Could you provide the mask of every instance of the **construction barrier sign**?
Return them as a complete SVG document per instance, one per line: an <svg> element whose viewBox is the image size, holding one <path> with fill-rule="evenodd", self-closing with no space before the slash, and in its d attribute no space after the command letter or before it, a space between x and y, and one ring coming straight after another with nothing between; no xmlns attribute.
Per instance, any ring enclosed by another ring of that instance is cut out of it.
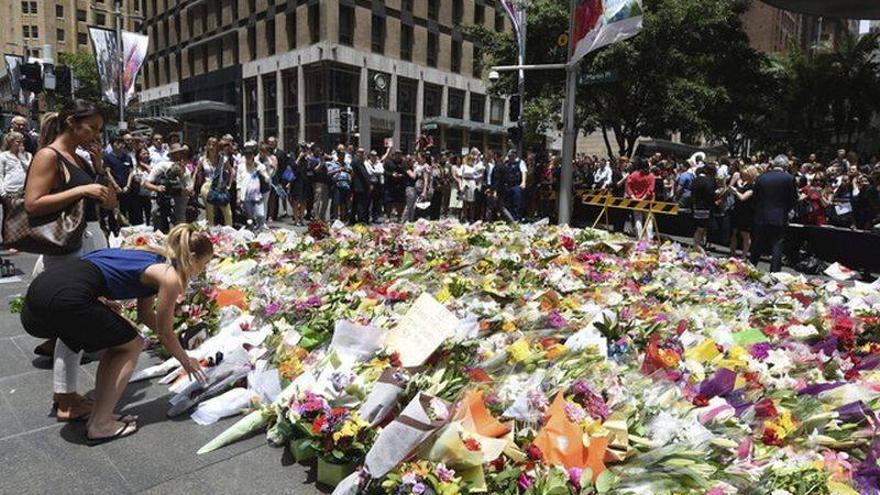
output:
<svg viewBox="0 0 880 495"><path fill-rule="evenodd" d="M649 200L639 200L617 197L611 195L606 192L599 192L589 191L582 194L581 198L583 204L605 208L611 208L650 213L668 215L678 215L679 205L674 202L668 202Z"/></svg>

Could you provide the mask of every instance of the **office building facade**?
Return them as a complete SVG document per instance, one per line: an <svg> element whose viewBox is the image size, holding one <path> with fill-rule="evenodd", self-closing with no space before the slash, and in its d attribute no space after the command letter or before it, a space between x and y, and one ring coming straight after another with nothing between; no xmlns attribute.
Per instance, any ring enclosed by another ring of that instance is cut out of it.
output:
<svg viewBox="0 0 880 495"><path fill-rule="evenodd" d="M432 134L438 148L458 151L467 147L502 149L506 144L507 100L489 96L479 47L458 27L477 23L498 31L512 29L500 5L493 0L213 0L158 0L147 8L146 30L151 40L151 50L146 63L142 96L146 114L153 118L172 117L184 124L198 143L207 135L226 131L250 140L278 136L287 148L299 142L316 142L327 146L348 142L370 149L382 149L389 138L399 149L412 150L420 133Z"/></svg>

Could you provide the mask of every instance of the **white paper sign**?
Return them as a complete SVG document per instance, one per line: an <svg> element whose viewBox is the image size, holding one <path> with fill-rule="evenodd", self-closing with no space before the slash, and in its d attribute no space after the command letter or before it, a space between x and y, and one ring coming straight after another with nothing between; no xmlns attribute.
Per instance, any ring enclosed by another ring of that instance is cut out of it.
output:
<svg viewBox="0 0 880 495"><path fill-rule="evenodd" d="M386 351L391 352L398 352L403 367L412 367L422 365L438 347L447 339L454 335L459 321L457 317L438 302L429 294L423 293L415 302L399 322L397 326L389 332L386 342Z"/></svg>

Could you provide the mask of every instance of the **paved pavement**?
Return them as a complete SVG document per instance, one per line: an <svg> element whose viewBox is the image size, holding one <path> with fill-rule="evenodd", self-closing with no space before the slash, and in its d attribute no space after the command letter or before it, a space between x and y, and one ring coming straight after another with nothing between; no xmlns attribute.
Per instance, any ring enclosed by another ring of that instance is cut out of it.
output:
<svg viewBox="0 0 880 495"><path fill-rule="evenodd" d="M150 382L140 382L129 386L121 402L122 412L139 415L140 430L135 435L99 446L89 447L84 444L85 426L80 423L63 424L48 416L50 411L52 374L50 359L35 356L32 349L41 341L24 333L16 314L10 314L7 304L10 298L25 291L36 257L28 254L19 254L9 257L23 273L19 283L0 283L0 494L41 494L62 492L73 494L211 494L234 493L318 494L311 468L295 464L285 450L269 447L263 434L205 455L197 456L195 451L238 419L228 419L207 427L197 425L187 417L172 420L165 417L169 397L167 387ZM92 390L97 361L82 365L80 372L80 391L85 392ZM144 353L139 363L140 368L149 366L160 361Z"/></svg>

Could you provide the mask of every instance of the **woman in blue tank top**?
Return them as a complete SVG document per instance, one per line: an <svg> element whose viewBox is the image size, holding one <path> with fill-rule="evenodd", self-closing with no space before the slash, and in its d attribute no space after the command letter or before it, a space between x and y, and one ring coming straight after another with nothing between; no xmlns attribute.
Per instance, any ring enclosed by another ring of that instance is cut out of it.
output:
<svg viewBox="0 0 880 495"><path fill-rule="evenodd" d="M164 247L150 250L104 249L85 254L82 259L43 273L34 279L27 292L21 314L21 321L26 331L35 337L58 338L74 351L85 350L90 352L105 349L95 381L95 402L87 423L87 440L91 445L130 435L138 430L134 418L121 418L113 413L134 369L143 346L139 333L134 324L119 314L112 301L137 299L138 323L144 324L154 332L168 352L178 360L186 372L196 379L204 382L205 376L197 360L188 357L175 335L172 327L177 299L185 290L190 278L201 274L213 255L213 247L208 236L189 224L181 224L170 230Z"/></svg>

